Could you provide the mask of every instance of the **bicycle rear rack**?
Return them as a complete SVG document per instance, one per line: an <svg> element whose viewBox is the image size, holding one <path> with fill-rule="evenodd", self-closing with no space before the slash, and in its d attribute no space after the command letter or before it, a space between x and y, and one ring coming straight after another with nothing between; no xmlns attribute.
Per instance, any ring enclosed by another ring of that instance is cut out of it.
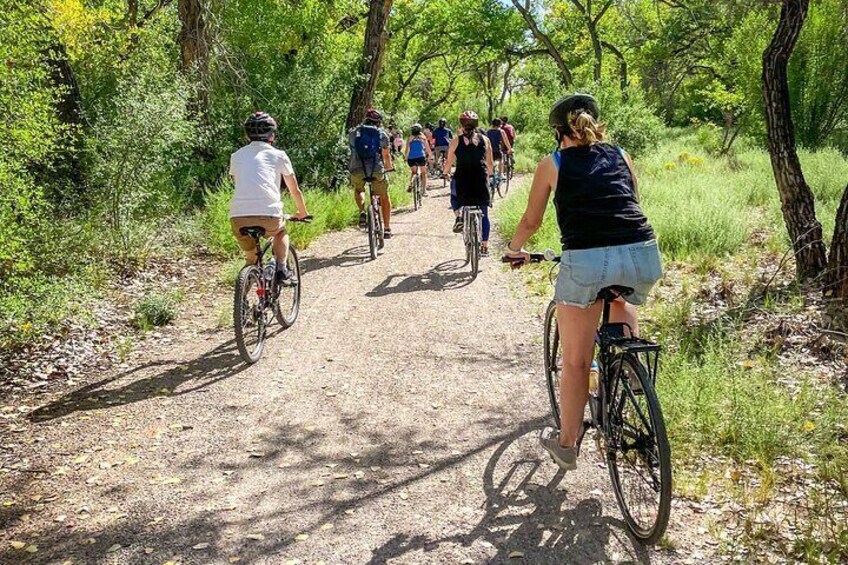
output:
<svg viewBox="0 0 848 565"><path fill-rule="evenodd" d="M612 323L606 325L599 330L600 341L607 343L615 354L628 353L636 357L647 370L650 381L655 385L658 372L658 362L659 354L662 348L660 345L645 339L635 337L631 337L632 333L630 326L625 323Z"/></svg>

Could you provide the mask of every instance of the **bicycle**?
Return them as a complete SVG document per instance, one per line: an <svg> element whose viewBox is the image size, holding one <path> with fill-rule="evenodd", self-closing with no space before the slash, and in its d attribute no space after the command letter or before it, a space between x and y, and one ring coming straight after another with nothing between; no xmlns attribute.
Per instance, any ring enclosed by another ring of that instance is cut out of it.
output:
<svg viewBox="0 0 848 565"><path fill-rule="evenodd" d="M420 173L416 171L413 178L412 183L411 190L413 197L413 206L414 212L418 210L422 207L423 201L423 189L422 187Z"/></svg>
<svg viewBox="0 0 848 565"><path fill-rule="evenodd" d="M366 210L366 227L368 235L369 247L370 255L372 260L376 259L378 255L378 251L384 248L385 242L381 212L381 201L380 196L372 192L370 181L366 181L368 184L369 203Z"/></svg>
<svg viewBox="0 0 848 565"><path fill-rule="evenodd" d="M509 190L510 181L511 181L514 175L514 157L512 153L510 153L505 156L503 178L501 178L499 184L497 185L498 193L501 198L505 198Z"/></svg>
<svg viewBox="0 0 848 565"><path fill-rule="evenodd" d="M460 208L463 226L463 238L466 254L465 265L471 264L472 277L476 277L479 271L479 263L481 255L482 227L482 210L476 206L464 206Z"/></svg>
<svg viewBox="0 0 848 565"><path fill-rule="evenodd" d="M633 288L612 286L599 290L598 299L603 301L603 316L596 334L597 362L599 367L597 387L591 381L589 398L590 420L585 420L577 443L578 453L586 430L596 429L595 440L606 461L617 501L628 527L635 537L645 544L655 544L666 530L670 514L672 477L670 448L659 400L655 391L660 345L634 336L628 323L610 323L610 305L615 299L632 294ZM559 385L562 366L559 331L556 319L556 303L551 301L545 314L544 341L546 382L555 428L560 429ZM551 261L559 262L561 258L549 251L544 254L531 254L531 262ZM644 508L636 507L641 500L631 499L631 495L645 499L649 505ZM515 262L508 257L504 257L504 262Z"/></svg>
<svg viewBox="0 0 848 565"><path fill-rule="evenodd" d="M263 350L268 327L274 317L285 330L294 325L299 312L301 292L301 273L297 253L294 247L290 244L286 264L292 278L292 283L288 285L277 285L276 274L264 258L272 246L272 239L261 244L261 239L265 234L265 229L259 226L248 226L240 228L240 233L251 237L256 244L257 258L254 264L244 266L240 271L235 284L233 318L236 344L242 359L249 364L257 362L261 356ZM302 219L286 217L287 221L308 223L313 217L308 216Z"/></svg>

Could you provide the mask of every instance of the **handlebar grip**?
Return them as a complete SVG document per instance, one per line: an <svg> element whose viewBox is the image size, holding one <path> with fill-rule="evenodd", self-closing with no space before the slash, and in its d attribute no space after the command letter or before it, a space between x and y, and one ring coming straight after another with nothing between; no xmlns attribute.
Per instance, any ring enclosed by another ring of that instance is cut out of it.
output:
<svg viewBox="0 0 848 565"><path fill-rule="evenodd" d="M291 217L287 218L287 221L305 223L309 223L313 220L313 216L312 215L308 215L301 219L295 217Z"/></svg>

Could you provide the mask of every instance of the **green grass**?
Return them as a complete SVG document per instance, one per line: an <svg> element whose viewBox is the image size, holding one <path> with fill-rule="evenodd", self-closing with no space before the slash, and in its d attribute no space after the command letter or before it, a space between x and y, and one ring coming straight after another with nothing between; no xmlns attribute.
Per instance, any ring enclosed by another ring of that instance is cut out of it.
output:
<svg viewBox="0 0 848 565"><path fill-rule="evenodd" d="M166 292L154 291L145 295L135 304L133 322L138 329L147 330L167 325L177 318L179 314L179 307L183 300L183 295L180 290Z"/></svg>

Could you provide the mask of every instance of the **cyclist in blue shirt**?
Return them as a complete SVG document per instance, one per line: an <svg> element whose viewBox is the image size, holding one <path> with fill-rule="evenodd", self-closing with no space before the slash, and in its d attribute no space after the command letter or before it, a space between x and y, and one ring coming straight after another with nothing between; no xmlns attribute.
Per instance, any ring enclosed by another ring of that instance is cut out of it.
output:
<svg viewBox="0 0 848 565"><path fill-rule="evenodd" d="M499 118L492 119L492 128L487 131L486 134L490 141L492 147L493 157L498 169L499 178L503 178L504 172L504 164L503 155L508 155L513 151L507 134L502 127L503 123Z"/></svg>
<svg viewBox="0 0 848 565"><path fill-rule="evenodd" d="M438 121L438 127L433 132L433 136L435 149L434 151L435 161L438 166L441 155L447 155L448 149L453 138L453 133L450 128L447 127L447 120L441 117Z"/></svg>
<svg viewBox="0 0 848 565"><path fill-rule="evenodd" d="M411 135L408 139L406 145L406 159L411 171L411 176L407 191L411 191L413 178L417 174L420 176L422 189L426 190L427 178L427 174L426 165L428 161L432 161L433 155L426 137L420 124L417 123L411 126Z"/></svg>

